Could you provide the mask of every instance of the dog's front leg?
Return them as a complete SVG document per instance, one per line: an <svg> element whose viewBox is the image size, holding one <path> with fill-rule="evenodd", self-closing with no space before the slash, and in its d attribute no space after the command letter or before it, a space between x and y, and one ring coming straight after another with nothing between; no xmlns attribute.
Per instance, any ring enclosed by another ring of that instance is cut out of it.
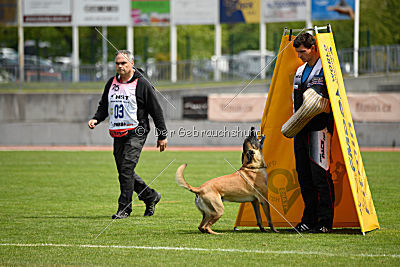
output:
<svg viewBox="0 0 400 267"><path fill-rule="evenodd" d="M261 203L265 214L269 224L270 229L274 232L276 233L280 233L279 232L274 226L272 222L270 211L270 207L268 202L266 201L262 201Z"/></svg>
<svg viewBox="0 0 400 267"><path fill-rule="evenodd" d="M262 220L260 210L260 203L257 199L251 202L251 203L253 207L254 212L256 217L258 227L260 228L261 232L266 232L262 224Z"/></svg>

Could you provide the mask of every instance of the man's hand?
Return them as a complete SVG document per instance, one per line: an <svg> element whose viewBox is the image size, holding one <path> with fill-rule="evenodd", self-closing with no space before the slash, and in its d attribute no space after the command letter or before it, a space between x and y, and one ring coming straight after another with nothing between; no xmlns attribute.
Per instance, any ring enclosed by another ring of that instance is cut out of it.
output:
<svg viewBox="0 0 400 267"><path fill-rule="evenodd" d="M166 149L168 141L166 140L168 139L163 139L165 140L157 140L157 149L158 147L160 148L160 152L164 151Z"/></svg>
<svg viewBox="0 0 400 267"><path fill-rule="evenodd" d="M98 121L95 119L91 119L90 121L89 119L88 125L90 129L94 129L97 124Z"/></svg>

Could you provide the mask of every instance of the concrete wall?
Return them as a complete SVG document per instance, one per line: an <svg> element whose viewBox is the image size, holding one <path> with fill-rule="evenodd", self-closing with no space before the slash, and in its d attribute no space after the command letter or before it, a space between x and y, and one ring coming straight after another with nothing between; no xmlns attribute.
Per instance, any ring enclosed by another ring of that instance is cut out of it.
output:
<svg viewBox="0 0 400 267"><path fill-rule="evenodd" d="M6 146L11 145L85 145L89 146L112 145L112 139L108 134L107 123L102 123L93 130L88 129L86 122L23 122L13 123L7 122L1 123L0 130L0 145ZM169 132L169 146L240 146L242 143L251 126L259 127L260 122L248 123L221 123L205 121L183 121L171 120L166 122ZM355 126L359 145L363 147L370 146L380 146L391 147L400 145L400 125L392 123L355 123ZM153 129L149 135L146 145L151 146L155 146L156 142L156 138Z"/></svg>
<svg viewBox="0 0 400 267"><path fill-rule="evenodd" d="M361 76L356 78L352 77L346 78L344 79L345 87L347 92L400 92L400 73L389 73L387 74L377 74L365 76Z"/></svg>
<svg viewBox="0 0 400 267"><path fill-rule="evenodd" d="M96 110L101 94L82 94L78 93L58 94L20 94L0 94L0 145L108 145L112 143L112 139L108 136L107 122L102 123L94 130L90 130L87 126L88 119L92 117ZM241 123L229 123L213 122L205 120L182 120L182 97L193 95L207 95L211 93L239 93L243 87L230 87L172 90L161 91L158 97L164 111L169 132L169 142L171 146L194 145L241 145L243 140L251 126L258 128L261 121ZM360 146L398 146L400 142L400 123L359 123L355 122L355 126ZM400 74L395 75L383 75L379 76L345 79L346 91L353 92L400 91ZM242 93L265 93L267 86L261 85L252 85L245 89ZM149 135L147 145L155 145L156 140L153 130Z"/></svg>

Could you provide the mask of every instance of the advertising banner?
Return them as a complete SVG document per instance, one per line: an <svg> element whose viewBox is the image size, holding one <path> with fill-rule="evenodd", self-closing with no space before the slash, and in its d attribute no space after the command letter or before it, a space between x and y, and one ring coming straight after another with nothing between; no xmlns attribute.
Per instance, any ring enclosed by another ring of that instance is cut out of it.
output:
<svg viewBox="0 0 400 267"><path fill-rule="evenodd" d="M233 94L210 94L208 98L208 119L211 121L236 122L246 122L259 121L267 98L267 94L241 94L237 95Z"/></svg>
<svg viewBox="0 0 400 267"><path fill-rule="evenodd" d="M262 8L261 6L262 11L263 21L267 23L272 22L279 22L302 21L306 20L306 0L262 0Z"/></svg>
<svg viewBox="0 0 400 267"><path fill-rule="evenodd" d="M208 107L207 101L208 97L206 96L186 96L184 97L183 98L183 118L196 119L207 119Z"/></svg>
<svg viewBox="0 0 400 267"><path fill-rule="evenodd" d="M400 122L400 93L350 93L347 96L353 120L357 122Z"/></svg>
<svg viewBox="0 0 400 267"><path fill-rule="evenodd" d="M201 25L214 24L218 22L218 8L219 0L204 0L200 1L196 0L171 0L171 6L175 7L171 11L171 15L175 24L180 25Z"/></svg>
<svg viewBox="0 0 400 267"><path fill-rule="evenodd" d="M220 23L259 23L260 21L261 0L220 0Z"/></svg>
<svg viewBox="0 0 400 267"><path fill-rule="evenodd" d="M51 0L44 0L40 1L34 0L22 0L22 10L23 26L56 26L60 25L63 26L67 26L71 25L72 19L72 0L57 1Z"/></svg>
<svg viewBox="0 0 400 267"><path fill-rule="evenodd" d="M343 20L354 19L355 0L312 0L312 20Z"/></svg>
<svg viewBox="0 0 400 267"><path fill-rule="evenodd" d="M0 26L13 26L17 25L17 0L4 0L0 2Z"/></svg>
<svg viewBox="0 0 400 267"><path fill-rule="evenodd" d="M170 21L170 0L131 0L131 17L132 25L137 26L148 26L152 25L163 26L168 26Z"/></svg>
<svg viewBox="0 0 400 267"><path fill-rule="evenodd" d="M129 6L129 1L107 0L97 1L99 0L74 0L74 12L73 21L75 25L82 26L125 26L130 25Z"/></svg>

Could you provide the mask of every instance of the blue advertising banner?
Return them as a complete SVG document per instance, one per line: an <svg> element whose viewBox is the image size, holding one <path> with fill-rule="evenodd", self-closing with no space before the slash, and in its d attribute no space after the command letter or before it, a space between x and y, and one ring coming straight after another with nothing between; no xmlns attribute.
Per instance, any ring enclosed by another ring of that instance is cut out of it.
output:
<svg viewBox="0 0 400 267"><path fill-rule="evenodd" d="M312 0L312 20L343 20L354 19L355 0Z"/></svg>
<svg viewBox="0 0 400 267"><path fill-rule="evenodd" d="M261 4L260 0L220 0L220 23L260 23L260 12Z"/></svg>

